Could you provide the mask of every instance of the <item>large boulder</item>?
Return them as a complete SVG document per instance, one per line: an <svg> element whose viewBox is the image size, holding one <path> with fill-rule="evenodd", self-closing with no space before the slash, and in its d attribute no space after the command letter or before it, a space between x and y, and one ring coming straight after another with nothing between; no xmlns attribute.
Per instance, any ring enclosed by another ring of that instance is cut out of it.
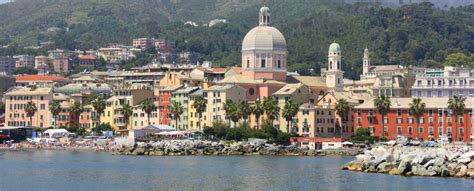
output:
<svg viewBox="0 0 474 191"><path fill-rule="evenodd" d="M400 160L400 163L397 169L398 169L398 174L403 174L410 171L411 170L411 166L410 162L406 160L402 160L401 162Z"/></svg>
<svg viewBox="0 0 474 191"><path fill-rule="evenodd" d="M387 173L391 171L391 170L396 168L398 167L395 163L389 162L384 162L380 164L379 164L377 168L379 172L383 173Z"/></svg>
<svg viewBox="0 0 474 191"><path fill-rule="evenodd" d="M457 165L455 169L455 174L456 172L455 176L460 177L462 177L466 175L467 173L467 168L468 170L467 166L461 163Z"/></svg>
<svg viewBox="0 0 474 191"><path fill-rule="evenodd" d="M424 166L420 165L416 165L414 166L413 166L411 171L414 175L421 176L435 176L437 172L432 169L426 169Z"/></svg>
<svg viewBox="0 0 474 191"><path fill-rule="evenodd" d="M350 162L346 164L343 168L344 170L359 171L363 171L364 169L363 170L364 165L362 160L358 159L355 160Z"/></svg>

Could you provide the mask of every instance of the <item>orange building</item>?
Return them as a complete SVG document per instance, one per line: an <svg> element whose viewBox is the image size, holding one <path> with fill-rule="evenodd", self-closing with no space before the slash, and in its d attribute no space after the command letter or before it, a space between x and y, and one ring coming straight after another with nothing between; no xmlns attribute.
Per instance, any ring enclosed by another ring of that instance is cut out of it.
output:
<svg viewBox="0 0 474 191"><path fill-rule="evenodd" d="M467 98L465 103L466 108L463 114L459 116L454 116L451 111L447 108L448 97L442 98L424 98L423 101L426 105L425 113L419 120L419 127L418 131L415 117L409 114L409 106L413 98L391 98L391 108L384 120L384 128L382 128L382 117L374 107L373 99L361 105L355 107L354 117L355 119L354 128L368 128L374 136L382 137L387 137L394 140L398 135L414 139L418 138L422 140L437 140L443 137L446 137L454 141L472 141L473 124L474 98Z"/></svg>
<svg viewBox="0 0 474 191"><path fill-rule="evenodd" d="M26 127L30 126L35 127L50 127L52 124L52 118L51 113L49 110L49 105L53 99L53 93L51 87L47 88L34 88L36 87L28 88L20 87L11 90L5 94L6 103L5 106L6 110L6 114L5 125L8 127ZM30 119L25 111L25 108L28 102L34 103L37 109L31 120Z"/></svg>

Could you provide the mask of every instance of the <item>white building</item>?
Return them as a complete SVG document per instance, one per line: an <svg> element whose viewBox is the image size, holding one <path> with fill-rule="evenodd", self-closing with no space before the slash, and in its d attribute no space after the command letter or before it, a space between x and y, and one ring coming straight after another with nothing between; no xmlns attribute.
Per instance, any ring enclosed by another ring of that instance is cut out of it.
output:
<svg viewBox="0 0 474 191"><path fill-rule="evenodd" d="M467 96L474 96L474 69L461 67L452 67L450 66L443 69L433 69L425 71L425 73L417 75L415 82L412 87L412 97L451 97L456 95Z"/></svg>

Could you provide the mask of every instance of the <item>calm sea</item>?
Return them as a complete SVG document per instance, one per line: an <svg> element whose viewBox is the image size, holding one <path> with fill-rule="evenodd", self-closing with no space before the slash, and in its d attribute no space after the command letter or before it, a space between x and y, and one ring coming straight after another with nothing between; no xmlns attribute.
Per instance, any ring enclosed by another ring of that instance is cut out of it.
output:
<svg viewBox="0 0 474 191"><path fill-rule="evenodd" d="M201 156L167 157L117 156L104 153L57 151L5 152L0 152L0 191L19 190L59 190L63 191L78 190L220 190L333 190L412 190L474 190L474 180L457 178L421 177L413 177L391 176L383 174L368 174L340 170L341 166L354 158L351 157L297 157L253 156L249 157L229 156Z"/></svg>

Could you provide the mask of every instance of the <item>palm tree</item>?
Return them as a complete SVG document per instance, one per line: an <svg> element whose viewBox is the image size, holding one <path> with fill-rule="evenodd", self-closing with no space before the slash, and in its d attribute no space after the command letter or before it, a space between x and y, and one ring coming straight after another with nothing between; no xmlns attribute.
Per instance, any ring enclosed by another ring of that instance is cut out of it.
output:
<svg viewBox="0 0 474 191"><path fill-rule="evenodd" d="M384 119L390 109L391 105L391 103L390 98L384 95L380 95L382 96L378 96L374 101L374 106L377 110L377 112L381 114L382 118L382 137L386 136L385 135Z"/></svg>
<svg viewBox="0 0 474 191"><path fill-rule="evenodd" d="M454 96L451 98L449 98L448 103L448 110L449 108L452 112L453 116L455 116L455 127L453 135L453 140L457 140L457 135L458 121L459 115L460 115L464 112L465 108L465 102L466 98L462 96Z"/></svg>
<svg viewBox="0 0 474 191"><path fill-rule="evenodd" d="M59 101L56 100L52 102L50 106L50 111L53 116L55 122L54 125L55 129L57 126L57 117L59 114L61 110L61 107Z"/></svg>
<svg viewBox="0 0 474 191"><path fill-rule="evenodd" d="M340 117L341 118L339 126L342 127L342 123L347 122L348 118L348 116L350 109L349 104L346 99L344 99L342 98L338 100L337 103L335 107L336 111ZM343 133L339 132L342 137L342 134ZM337 130L340 131L340 130L341 129Z"/></svg>
<svg viewBox="0 0 474 191"><path fill-rule="evenodd" d="M142 102L141 106L143 111L147 114L148 124L149 125L151 124L150 117L150 116L152 113L152 112L157 110L157 106L156 106L153 98L147 98Z"/></svg>
<svg viewBox="0 0 474 191"><path fill-rule="evenodd" d="M260 117L264 112L265 111L262 103L260 100L258 100L254 103L256 104L252 107L252 113L255 115L257 131L259 128L259 123Z"/></svg>
<svg viewBox="0 0 474 191"><path fill-rule="evenodd" d="M202 114L205 111L207 103L205 99L201 96L195 98L192 106L195 108L198 115L199 116L198 129L201 130L201 129L202 120L201 122Z"/></svg>
<svg viewBox="0 0 474 191"><path fill-rule="evenodd" d="M230 113L225 115L229 115L230 120L233 122L234 122L234 127L235 127L237 123L240 119L242 115L242 111L241 110L237 104L232 104L230 108Z"/></svg>
<svg viewBox="0 0 474 191"><path fill-rule="evenodd" d="M73 103L73 107L72 105L71 110L75 115L77 119L77 125L80 126L80 122L79 117L80 115L84 110L82 103L78 101L76 101Z"/></svg>
<svg viewBox="0 0 474 191"><path fill-rule="evenodd" d="M248 103L249 102L243 101L241 101L238 108L239 108L241 116L241 117L244 121L248 120L249 117L252 111L252 109Z"/></svg>
<svg viewBox="0 0 474 191"><path fill-rule="evenodd" d="M121 114L122 113L126 128L127 130L128 123L133 113L133 109L132 106L131 106L127 103L125 103L125 105L124 103L120 109Z"/></svg>
<svg viewBox="0 0 474 191"><path fill-rule="evenodd" d="M419 139L419 120L424 114L424 112L426 105L422 100L421 98L415 98L411 101L413 102L409 104L410 108L409 109L410 113L415 117L416 121L416 134L417 132L416 138Z"/></svg>
<svg viewBox="0 0 474 191"><path fill-rule="evenodd" d="M98 121L100 126L100 118L102 114L103 114L106 107L106 101L105 99L101 97L98 97L92 101L92 105L98 116Z"/></svg>
<svg viewBox="0 0 474 191"><path fill-rule="evenodd" d="M231 124L231 116L232 110L235 106L235 102L234 104L233 100L226 100L223 105L223 108L226 114L225 113L225 117L228 121L229 128Z"/></svg>
<svg viewBox="0 0 474 191"><path fill-rule="evenodd" d="M298 105L292 100L287 100L282 111L282 117L284 117L287 123L287 132L290 132L290 126L292 126L293 125L292 123L293 119L298 112ZM290 124L291 122L291 125Z"/></svg>
<svg viewBox="0 0 474 191"><path fill-rule="evenodd" d="M263 106L264 106L265 113L267 117L270 121L272 128L273 126L274 121L279 115L279 111L278 102L271 96L269 96L264 98Z"/></svg>
<svg viewBox="0 0 474 191"><path fill-rule="evenodd" d="M181 114L183 114L184 110L183 107L181 103L176 101L173 101L172 104L171 110L170 112L172 113L175 120L175 127L177 131L178 129L178 121Z"/></svg>
<svg viewBox="0 0 474 191"><path fill-rule="evenodd" d="M24 109L25 113L26 111L27 117L31 118L30 119L30 127L32 127L32 119L37 110L37 108L35 104L33 102L29 101L26 105Z"/></svg>

